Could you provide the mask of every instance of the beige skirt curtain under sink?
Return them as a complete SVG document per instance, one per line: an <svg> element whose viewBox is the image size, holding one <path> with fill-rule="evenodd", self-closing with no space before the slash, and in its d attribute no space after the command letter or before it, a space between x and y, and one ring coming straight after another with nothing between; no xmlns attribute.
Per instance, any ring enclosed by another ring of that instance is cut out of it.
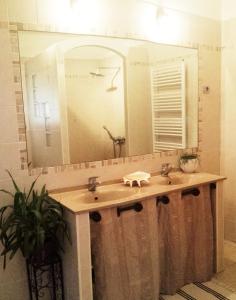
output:
<svg viewBox="0 0 236 300"><path fill-rule="evenodd" d="M143 210L139 212L132 210L125 211L118 217L116 208L105 209L101 211L102 220L98 223L91 221L92 249L92 259L95 276L94 291L94 300L155 300L159 299L159 263L158 244L157 217L156 202L152 200L146 200L142 202Z"/></svg>
<svg viewBox="0 0 236 300"><path fill-rule="evenodd" d="M200 196L187 195L182 197L180 191L169 194L170 203L165 205L159 202L157 207L155 199L142 201L143 209L140 213L132 210L123 212L118 218L116 208L105 209L100 211L102 219L99 223L91 221L92 251L92 259L95 276L94 289L94 300L154 300L159 299L159 292L166 294L173 294L184 285L191 282L203 282L209 280L213 273L213 220L209 185L199 187Z"/></svg>
<svg viewBox="0 0 236 300"><path fill-rule="evenodd" d="M159 202L158 207L159 239L160 251L161 292L165 294L174 294L180 288L186 284L193 282L204 282L210 280L213 274L213 262L214 258L213 245L213 219L209 184L199 187L200 195L196 196L191 195L181 196L181 192L174 192L169 195L170 202L167 206Z"/></svg>

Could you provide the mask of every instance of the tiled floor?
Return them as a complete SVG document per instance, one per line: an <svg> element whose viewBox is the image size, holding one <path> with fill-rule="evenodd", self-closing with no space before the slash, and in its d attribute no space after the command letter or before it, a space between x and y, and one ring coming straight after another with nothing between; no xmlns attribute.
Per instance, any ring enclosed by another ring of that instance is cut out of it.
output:
<svg viewBox="0 0 236 300"><path fill-rule="evenodd" d="M231 290L232 291L236 292L236 243L231 242L229 241L225 241L225 269L223 272L216 274L212 281L214 281L218 284L223 286Z"/></svg>
<svg viewBox="0 0 236 300"><path fill-rule="evenodd" d="M236 243L231 242L229 241L225 241L225 269L223 272L216 274L212 280L206 283L200 284L189 284L178 290L176 294L172 296L162 295L160 297L161 300L179 300L183 299L196 300L215 300L219 299L236 300Z"/></svg>

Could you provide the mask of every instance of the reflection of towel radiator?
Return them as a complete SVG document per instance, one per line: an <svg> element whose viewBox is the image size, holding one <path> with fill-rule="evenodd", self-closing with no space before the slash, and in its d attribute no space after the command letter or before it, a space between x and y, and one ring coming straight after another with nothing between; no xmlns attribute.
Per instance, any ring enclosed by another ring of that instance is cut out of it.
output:
<svg viewBox="0 0 236 300"><path fill-rule="evenodd" d="M151 76L152 104L152 121L153 143L153 152L156 152L165 150L180 149L186 148L186 119L185 96L185 68L184 61L161 64L152 68Z"/></svg>

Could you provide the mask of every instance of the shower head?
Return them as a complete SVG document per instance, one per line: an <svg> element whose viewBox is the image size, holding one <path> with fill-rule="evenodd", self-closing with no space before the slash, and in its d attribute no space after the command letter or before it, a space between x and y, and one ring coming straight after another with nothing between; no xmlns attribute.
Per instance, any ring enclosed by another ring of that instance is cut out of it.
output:
<svg viewBox="0 0 236 300"><path fill-rule="evenodd" d="M100 73L94 72L90 72L90 76L91 75L94 77L104 77L104 75Z"/></svg>
<svg viewBox="0 0 236 300"><path fill-rule="evenodd" d="M105 91L110 92L117 90L117 87L116 86L112 86Z"/></svg>

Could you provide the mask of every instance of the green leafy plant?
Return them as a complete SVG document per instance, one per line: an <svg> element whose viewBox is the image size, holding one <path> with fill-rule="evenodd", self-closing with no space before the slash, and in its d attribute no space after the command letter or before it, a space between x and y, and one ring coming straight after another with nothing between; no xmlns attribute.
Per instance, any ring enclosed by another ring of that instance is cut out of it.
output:
<svg viewBox="0 0 236 300"><path fill-rule="evenodd" d="M0 191L11 195L13 199L13 204L7 205L0 209L0 240L3 246L3 250L0 255L4 257L4 262L3 267L6 268L6 258L8 254L10 261L19 250L26 259L36 260L42 260L53 254L57 253L61 250L63 251L62 243L65 236L70 240L68 227L66 222L63 217L63 210L61 205L49 197L45 184L42 188L40 192L33 190L37 179L33 182L28 192L24 191L21 191L9 171L7 171L11 179L15 189L15 194L2 189Z"/></svg>
<svg viewBox="0 0 236 300"><path fill-rule="evenodd" d="M185 164L190 160L193 159L198 159L198 155L196 154L184 154L180 156L180 163Z"/></svg>

